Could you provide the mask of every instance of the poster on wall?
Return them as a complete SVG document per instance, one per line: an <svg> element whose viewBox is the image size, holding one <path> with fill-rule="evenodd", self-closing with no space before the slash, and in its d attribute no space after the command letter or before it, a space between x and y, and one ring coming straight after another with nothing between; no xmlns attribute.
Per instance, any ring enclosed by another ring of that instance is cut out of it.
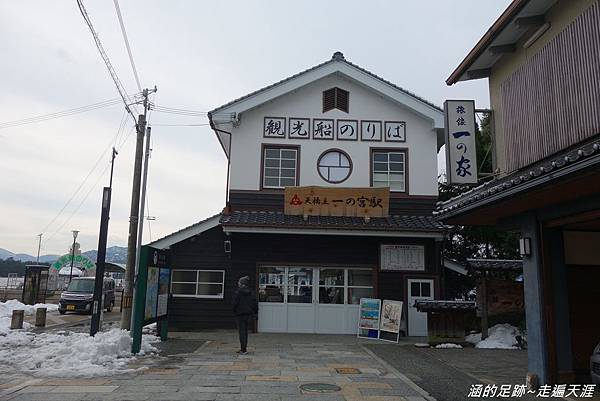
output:
<svg viewBox="0 0 600 401"><path fill-rule="evenodd" d="M165 316L167 314L167 310L169 290L169 280L170 270L166 268L161 268L159 272L158 287L158 298L157 313L157 317Z"/></svg>
<svg viewBox="0 0 600 401"><path fill-rule="evenodd" d="M145 308L144 319L148 320L152 319L156 317L156 307L158 300L158 287L159 269L156 267L148 267L147 283L146 292Z"/></svg>
<svg viewBox="0 0 600 401"><path fill-rule="evenodd" d="M359 329L375 330L379 330L380 314L381 300L377 299L365 298L361 298L360 302L359 323Z"/></svg>
<svg viewBox="0 0 600 401"><path fill-rule="evenodd" d="M425 271L425 247L422 245L381 245L380 250L380 271Z"/></svg>
<svg viewBox="0 0 600 401"><path fill-rule="evenodd" d="M381 317L380 330L392 333L399 333L400 329L401 318L403 302L401 301L383 300L382 307Z"/></svg>

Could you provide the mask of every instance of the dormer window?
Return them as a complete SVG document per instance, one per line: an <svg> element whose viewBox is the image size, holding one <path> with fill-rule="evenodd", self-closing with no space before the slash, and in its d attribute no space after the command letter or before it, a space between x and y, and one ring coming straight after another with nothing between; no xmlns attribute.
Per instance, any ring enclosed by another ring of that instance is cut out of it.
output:
<svg viewBox="0 0 600 401"><path fill-rule="evenodd" d="M334 87L323 92L323 113L334 109L338 109L347 113L349 112L349 92L340 88Z"/></svg>

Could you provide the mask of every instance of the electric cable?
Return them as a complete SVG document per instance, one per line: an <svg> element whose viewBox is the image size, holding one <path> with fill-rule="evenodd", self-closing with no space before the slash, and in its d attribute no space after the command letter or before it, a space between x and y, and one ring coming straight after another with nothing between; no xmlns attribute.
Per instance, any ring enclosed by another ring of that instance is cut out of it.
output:
<svg viewBox="0 0 600 401"><path fill-rule="evenodd" d="M119 5L118 0L113 0L117 14L121 30L129 57L130 63L132 67L136 83L139 91L141 92L142 90L139 78L137 71L132 54L130 45L125 28L122 16Z"/></svg>

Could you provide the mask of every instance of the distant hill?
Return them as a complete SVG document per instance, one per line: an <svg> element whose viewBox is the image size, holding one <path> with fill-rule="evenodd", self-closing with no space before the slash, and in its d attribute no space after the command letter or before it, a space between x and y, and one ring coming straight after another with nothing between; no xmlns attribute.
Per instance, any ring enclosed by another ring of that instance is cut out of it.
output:
<svg viewBox="0 0 600 401"><path fill-rule="evenodd" d="M5 260L11 258L16 261L27 262L36 262L36 257L28 254L20 253L16 254L12 252L2 248L0 248L0 259ZM40 255L39 261L42 263L49 263L57 260L60 255L55 255L49 254L51 255Z"/></svg>
<svg viewBox="0 0 600 401"><path fill-rule="evenodd" d="M116 263L126 263L127 257L127 247L113 246L107 248L106 255L106 261ZM92 261L96 261L97 257L97 250L89 250L91 251L82 252L83 255L87 257Z"/></svg>
<svg viewBox="0 0 600 401"><path fill-rule="evenodd" d="M106 261L116 263L126 263L127 253L127 248L118 246L107 247ZM27 262L35 262L37 257L30 255L21 253L17 254L2 248L0 248L0 259L5 260L11 258L16 261ZM51 263L57 260L61 255L40 255L39 261L42 263ZM95 262L97 257L97 250L91 250L81 253L86 257Z"/></svg>

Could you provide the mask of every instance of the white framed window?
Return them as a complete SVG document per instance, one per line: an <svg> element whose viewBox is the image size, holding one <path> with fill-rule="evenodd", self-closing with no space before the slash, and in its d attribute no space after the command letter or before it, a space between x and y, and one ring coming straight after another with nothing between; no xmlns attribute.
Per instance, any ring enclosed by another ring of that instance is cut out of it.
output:
<svg viewBox="0 0 600 401"><path fill-rule="evenodd" d="M391 191L406 192L406 152L402 151L382 150L372 150L372 164L371 168L372 176L372 187L389 187Z"/></svg>
<svg viewBox="0 0 600 401"><path fill-rule="evenodd" d="M171 294L176 297L210 298L219 299L224 299L225 270L193 270L177 269L172 270L171 281Z"/></svg>
<svg viewBox="0 0 600 401"><path fill-rule="evenodd" d="M265 146L263 150L262 183L263 188L283 188L293 186L297 186L299 150L298 148L290 148Z"/></svg>

